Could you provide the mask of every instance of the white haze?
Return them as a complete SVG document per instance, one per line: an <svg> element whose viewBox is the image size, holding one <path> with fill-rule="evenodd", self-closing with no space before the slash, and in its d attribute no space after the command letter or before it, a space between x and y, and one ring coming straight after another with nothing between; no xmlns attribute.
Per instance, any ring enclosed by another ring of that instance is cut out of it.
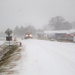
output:
<svg viewBox="0 0 75 75"><path fill-rule="evenodd" d="M75 21L75 0L0 0L0 30L3 31L1 30L6 30L8 28L14 29L17 25L20 26L22 25L25 26L29 24L30 24L36 27L37 28L42 28L43 25L47 24L49 20L53 17L57 16L61 16L65 18L66 20L71 22L74 21Z"/></svg>

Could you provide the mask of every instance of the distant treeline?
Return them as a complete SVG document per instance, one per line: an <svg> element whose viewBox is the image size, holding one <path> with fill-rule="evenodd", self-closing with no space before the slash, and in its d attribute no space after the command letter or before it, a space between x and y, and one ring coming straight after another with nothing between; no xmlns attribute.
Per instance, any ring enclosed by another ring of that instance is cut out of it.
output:
<svg viewBox="0 0 75 75"><path fill-rule="evenodd" d="M32 33L34 35L36 31L35 27L30 25L26 27L21 26L21 27L16 26L13 33L15 34L13 35L20 37L25 36L25 33Z"/></svg>
<svg viewBox="0 0 75 75"><path fill-rule="evenodd" d="M70 23L70 22L65 20L62 16L55 16L57 17L53 17L50 19L48 24L44 26L44 30L51 30L49 29L54 30L66 30L75 29L75 22Z"/></svg>
<svg viewBox="0 0 75 75"><path fill-rule="evenodd" d="M39 31L46 30L66 30L75 29L75 22L70 23L70 22L65 20L62 16L55 16L57 17L53 17L50 19L48 24L44 25L42 29L40 29L36 30L37 26L36 25L36 29L35 27L30 25L26 27L21 26L21 27L16 26L14 30L14 35L17 36L24 36L25 34L25 33L29 32L33 34L34 34Z"/></svg>

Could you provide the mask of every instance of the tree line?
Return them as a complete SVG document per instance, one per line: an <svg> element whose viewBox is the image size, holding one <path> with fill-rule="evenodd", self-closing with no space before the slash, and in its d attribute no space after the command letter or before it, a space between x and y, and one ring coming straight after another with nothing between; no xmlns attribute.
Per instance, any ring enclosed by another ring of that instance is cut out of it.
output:
<svg viewBox="0 0 75 75"><path fill-rule="evenodd" d="M34 35L36 31L35 27L30 25L26 27L21 26L21 27L16 26L13 33L15 34L13 35L20 37L24 37L26 33L30 33Z"/></svg>
<svg viewBox="0 0 75 75"><path fill-rule="evenodd" d="M52 17L47 25L44 26L44 30L48 30L46 29L51 30L49 29L54 30L64 30L75 29L75 22L71 23L67 21L61 16L55 16L57 17Z"/></svg>
<svg viewBox="0 0 75 75"><path fill-rule="evenodd" d="M75 22L71 23L67 21L61 16L55 16L57 17L52 17L49 21L49 23L44 26L43 27L42 29L38 29L38 30L33 26L30 25L26 27L21 26L21 27L16 26L14 30L14 35L19 37L19 36L23 37L21 36L25 36L25 33L29 33L28 32L33 34L33 35L38 31L51 30L66 30L75 29ZM37 27L37 26L36 25L36 27Z"/></svg>

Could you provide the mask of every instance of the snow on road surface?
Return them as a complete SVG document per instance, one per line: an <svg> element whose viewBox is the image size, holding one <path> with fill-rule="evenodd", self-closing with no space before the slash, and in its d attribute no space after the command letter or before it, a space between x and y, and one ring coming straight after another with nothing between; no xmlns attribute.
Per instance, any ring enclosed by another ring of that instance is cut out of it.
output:
<svg viewBox="0 0 75 75"><path fill-rule="evenodd" d="M23 40L22 42L24 49L22 52L22 59L21 66L18 68L20 68L19 75L75 75L75 43L66 43L54 42L39 40L27 39L29 40Z"/></svg>
<svg viewBox="0 0 75 75"><path fill-rule="evenodd" d="M19 73L17 74L16 73L12 75L74 75L75 75L75 43L70 43L54 42L42 40L30 39L26 39L28 40L21 40L23 47L23 49L21 53L22 57L20 61L18 63L17 61L17 66L13 69L18 70Z"/></svg>

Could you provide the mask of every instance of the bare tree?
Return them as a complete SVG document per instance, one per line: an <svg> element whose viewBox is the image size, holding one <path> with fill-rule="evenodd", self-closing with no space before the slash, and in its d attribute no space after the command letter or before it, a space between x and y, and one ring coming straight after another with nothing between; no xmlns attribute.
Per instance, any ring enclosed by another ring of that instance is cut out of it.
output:
<svg viewBox="0 0 75 75"><path fill-rule="evenodd" d="M70 23L65 21L65 19L64 18L60 16L58 16L51 18L51 20L49 22L49 26L53 27L54 30L64 30L71 29L72 28Z"/></svg>

